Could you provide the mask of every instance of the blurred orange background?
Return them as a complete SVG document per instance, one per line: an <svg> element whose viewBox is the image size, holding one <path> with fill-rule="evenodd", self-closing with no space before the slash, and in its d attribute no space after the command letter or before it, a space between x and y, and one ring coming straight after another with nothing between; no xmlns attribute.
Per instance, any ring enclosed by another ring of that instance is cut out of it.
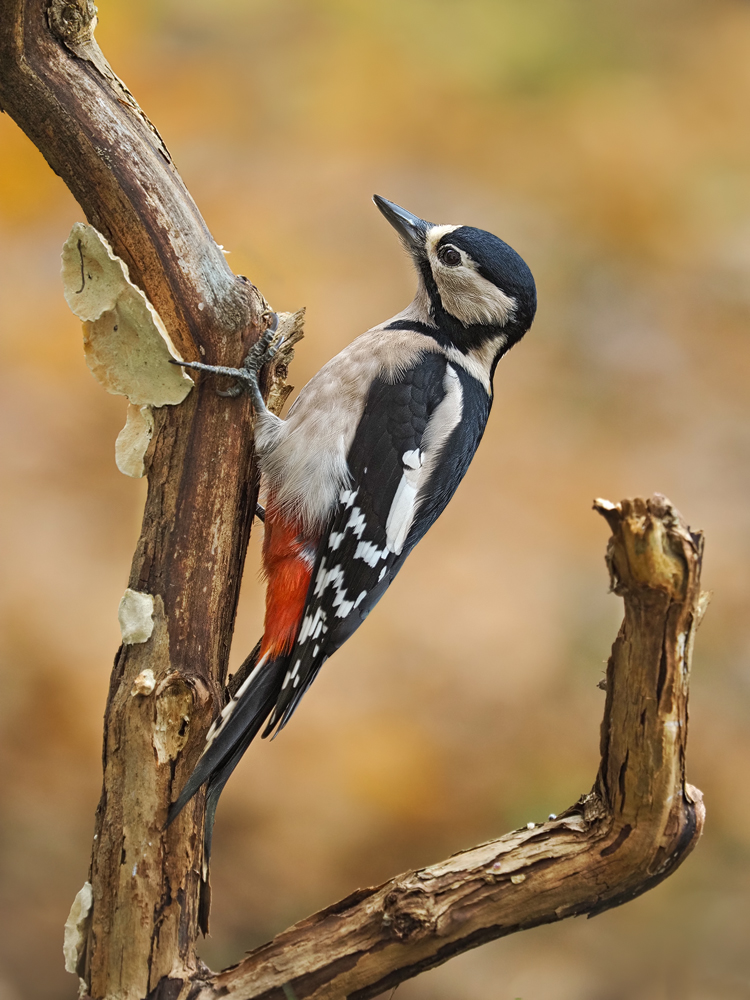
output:
<svg viewBox="0 0 750 1000"><path fill-rule="evenodd" d="M98 42L160 131L232 269L250 276L277 310L308 306L307 332L290 377L299 386L352 338L408 303L415 281L391 231L369 200L375 191L434 221L477 225L499 234L523 255L536 275L540 306L534 329L497 369L495 408L483 443L460 491L363 628L329 663L280 740L253 745L221 800L215 838L213 935L200 948L211 967L228 964L295 920L351 891L561 810L592 785L604 695L596 688L622 613L619 599L607 593L606 526L590 509L592 499L664 492L707 537L704 584L715 593L695 649L688 773L705 794L709 817L703 841L675 876L642 898L590 921L571 920L488 944L398 988L396 1000L734 1000L750 997L750 282L750 7L745 0L274 0L101 0ZM62 928L72 899L86 878L100 770L101 722L111 660L119 642L117 612L138 530L145 485L117 473L113 441L125 418L125 399L105 395L84 367L79 324L64 305L59 275L61 245L82 211L13 122L0 115L1 536L0 799L0 1000L74 997L77 982L62 970ZM237 664L257 639L262 619L258 528L252 540L232 663Z"/></svg>

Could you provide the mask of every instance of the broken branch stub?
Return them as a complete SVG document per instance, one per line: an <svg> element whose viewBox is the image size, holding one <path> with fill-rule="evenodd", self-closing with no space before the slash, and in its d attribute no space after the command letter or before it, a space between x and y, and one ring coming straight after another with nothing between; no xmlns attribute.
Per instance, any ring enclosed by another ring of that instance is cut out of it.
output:
<svg viewBox="0 0 750 1000"><path fill-rule="evenodd" d="M702 535L691 533L678 513L665 497L656 495L649 500L597 501L594 507L606 517L612 531L607 557L614 590L625 599L625 618L608 663L600 769L592 791L555 820L521 829L432 866L404 874L376 888L364 889L291 927L233 968L209 977L196 976L192 1000L232 997L236 1000L283 1000L290 989L299 1000L368 1000L461 952L498 937L577 914L593 915L629 900L658 884L676 869L696 844L705 820L701 794L685 782L685 755L688 685L694 636L707 602L700 590Z"/></svg>

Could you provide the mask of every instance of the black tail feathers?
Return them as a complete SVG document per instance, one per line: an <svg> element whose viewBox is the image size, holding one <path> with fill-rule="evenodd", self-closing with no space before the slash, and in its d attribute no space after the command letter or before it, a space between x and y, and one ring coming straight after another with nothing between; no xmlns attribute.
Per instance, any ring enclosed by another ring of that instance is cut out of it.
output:
<svg viewBox="0 0 750 1000"><path fill-rule="evenodd" d="M242 666L230 688L232 697L215 724L215 732L178 797L169 810L167 826L171 823L202 786L207 782L204 846L204 868L207 864L210 856L213 827L218 800L227 781L244 753L272 711L279 695L287 664L287 657L281 657L257 667L255 663L259 646L254 651Z"/></svg>

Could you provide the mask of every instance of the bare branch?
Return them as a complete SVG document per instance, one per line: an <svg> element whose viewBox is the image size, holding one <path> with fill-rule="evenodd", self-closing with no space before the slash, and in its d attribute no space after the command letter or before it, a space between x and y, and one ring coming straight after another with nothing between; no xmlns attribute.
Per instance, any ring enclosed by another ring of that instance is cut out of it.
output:
<svg viewBox="0 0 750 1000"><path fill-rule="evenodd" d="M284 1000L290 985L297 1000L367 1000L469 948L511 933L578 914L594 915L634 898L669 876L691 851L701 833L704 815L701 793L684 782L688 685L693 639L707 600L700 593L701 536L692 534L667 499L657 495L650 500L596 501L613 532L607 555L614 590L625 598L625 618L608 663L606 707L601 733L601 766L592 791L557 819L517 831L432 866L402 875L376 888L362 890L299 923L249 955L241 964L211 978L190 997L196 1000L230 997L240 1000Z"/></svg>

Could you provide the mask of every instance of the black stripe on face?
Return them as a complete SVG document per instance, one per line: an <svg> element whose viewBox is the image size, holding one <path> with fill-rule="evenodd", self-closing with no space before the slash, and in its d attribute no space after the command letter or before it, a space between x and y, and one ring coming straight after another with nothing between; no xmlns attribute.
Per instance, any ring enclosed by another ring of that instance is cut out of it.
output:
<svg viewBox="0 0 750 1000"><path fill-rule="evenodd" d="M465 354L497 335L497 328L480 325L465 326L457 319L445 310L429 263L426 259L419 264L419 270L430 300L431 310L437 325L433 328L427 327L423 332L430 336L443 347L454 347Z"/></svg>
<svg viewBox="0 0 750 1000"><path fill-rule="evenodd" d="M476 265L479 274L517 302L517 313L514 324L522 330L519 338L530 326L536 311L536 285L531 271L521 256L505 242L489 232L472 227L462 226L443 236L438 242L437 247L452 245L464 251Z"/></svg>
<svg viewBox="0 0 750 1000"><path fill-rule="evenodd" d="M535 289L532 304L518 296L514 296L518 304L515 314L504 325L486 324L471 324L466 326L459 320L445 309L429 263L427 259L419 264L419 272L430 300L431 312L435 319L436 328L427 328L424 332L445 347L453 347L465 354L482 347L487 342L497 337L500 332L506 334L506 338L499 346L499 353L494 363L516 343L520 340L530 325L533 318L536 306ZM454 233L449 233L442 239L449 244Z"/></svg>

